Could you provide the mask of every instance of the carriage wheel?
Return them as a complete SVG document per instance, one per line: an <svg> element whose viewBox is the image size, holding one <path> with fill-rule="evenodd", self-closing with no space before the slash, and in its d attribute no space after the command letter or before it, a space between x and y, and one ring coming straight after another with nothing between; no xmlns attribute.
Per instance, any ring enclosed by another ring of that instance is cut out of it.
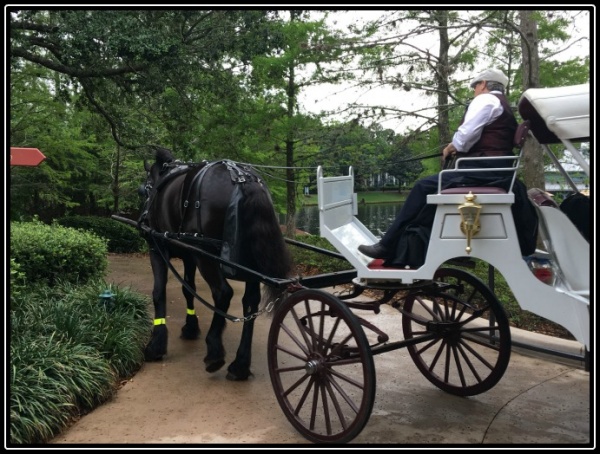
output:
<svg viewBox="0 0 600 454"><path fill-rule="evenodd" d="M408 350L416 366L429 381L444 391L461 396L469 396L479 394L490 389L501 379L508 365L511 352L511 344L509 323L503 308L498 300L488 287L479 279L466 271L450 268L441 268L436 271L434 280L449 284L438 293L433 294L415 293L405 299L402 322L405 339L416 338L425 334L435 334L432 340L408 346Z"/></svg>
<svg viewBox="0 0 600 454"><path fill-rule="evenodd" d="M268 348L268 364L271 381L278 401L284 413L293 426L307 439L316 443L347 443L359 434L369 419L374 402L376 382L374 362L366 336L358 320L346 305L334 296L323 291L312 289L302 289L290 295L276 310L269 333Z"/></svg>

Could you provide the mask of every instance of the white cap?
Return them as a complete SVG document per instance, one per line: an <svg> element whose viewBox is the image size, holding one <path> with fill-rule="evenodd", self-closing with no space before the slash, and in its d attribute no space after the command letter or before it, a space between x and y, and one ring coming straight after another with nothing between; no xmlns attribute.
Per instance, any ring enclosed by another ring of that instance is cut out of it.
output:
<svg viewBox="0 0 600 454"><path fill-rule="evenodd" d="M508 79L506 75L500 70L494 68L490 68L482 72L473 78L470 84L470 87L473 88L475 84L485 80L486 81L490 81L497 82L501 84L506 87L508 83Z"/></svg>

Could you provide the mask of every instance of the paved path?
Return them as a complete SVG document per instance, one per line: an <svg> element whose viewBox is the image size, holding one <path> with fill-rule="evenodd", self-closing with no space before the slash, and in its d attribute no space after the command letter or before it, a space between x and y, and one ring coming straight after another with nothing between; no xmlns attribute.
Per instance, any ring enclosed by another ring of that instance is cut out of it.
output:
<svg viewBox="0 0 600 454"><path fill-rule="evenodd" d="M531 447L552 446L591 447L596 435L591 428L590 374L579 365L513 352L507 371L500 382L491 390L478 396L463 398L445 393L428 382L415 367L407 351L402 349L376 356L377 392L371 416L364 430L352 441L352 445L369 444L426 447L460 445L487 447L494 445ZM169 353L161 362L146 363L135 377L125 384L113 399L79 420L74 426L52 441L57 444L176 444L209 448L217 445L237 445L241 448L257 445L287 445L308 443L288 422L276 400L267 369L266 348L270 319L262 315L256 320L253 360L254 377L246 382L230 382L225 379L226 367L213 374L205 373L202 360L206 350L204 340L186 341L177 338L185 317L185 309L178 282L172 277L169 282L168 326L170 330ZM375 323L394 339L394 333L401 333L400 314L386 305L380 314L371 316ZM228 322L225 334L225 347L228 352L235 352L241 330L240 324ZM114 283L125 286L129 284L120 280L120 269L141 265L123 261L110 263ZM150 295L152 282L149 265L145 263L146 282L136 284L139 291ZM208 330L209 312L202 307L198 310L203 334ZM231 312L238 315L241 305L233 302ZM199 293L208 300L207 291L202 287Z"/></svg>

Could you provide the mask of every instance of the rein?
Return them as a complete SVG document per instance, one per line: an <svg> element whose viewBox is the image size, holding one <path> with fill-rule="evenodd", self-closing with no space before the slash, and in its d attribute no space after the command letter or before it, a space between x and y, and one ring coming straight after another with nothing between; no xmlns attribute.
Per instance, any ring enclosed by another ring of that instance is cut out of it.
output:
<svg viewBox="0 0 600 454"><path fill-rule="evenodd" d="M443 155L443 153L436 153L428 155L415 157L398 161L399 162L407 162L421 160L437 157L439 157Z"/></svg>
<svg viewBox="0 0 600 454"><path fill-rule="evenodd" d="M270 313L273 309L277 301L281 300L285 292L282 292L279 298L268 303L267 304L264 309L259 310L253 314L243 317L235 317L227 313L220 310L206 301L192 289L190 285L184 280L165 255L162 248L159 244L154 235L151 235L153 239L156 248L167 265L172 272L184 287L199 301L206 307L216 313L233 322L247 322L252 320L265 313Z"/></svg>

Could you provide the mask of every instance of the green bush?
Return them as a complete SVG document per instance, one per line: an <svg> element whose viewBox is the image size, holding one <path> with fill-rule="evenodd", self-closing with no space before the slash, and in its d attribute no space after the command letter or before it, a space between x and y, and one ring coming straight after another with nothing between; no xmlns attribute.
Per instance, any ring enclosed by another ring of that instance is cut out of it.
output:
<svg viewBox="0 0 600 454"><path fill-rule="evenodd" d="M115 253L131 253L144 251L146 247L146 243L137 230L131 226L110 218L93 216L70 216L57 219L56 222L63 226L87 231L91 231L95 234L108 240L108 252Z"/></svg>
<svg viewBox="0 0 600 454"><path fill-rule="evenodd" d="M31 222L11 222L10 227L10 256L19 266L19 270L23 273L28 284L43 283L52 286L59 280L84 284L90 280L103 277L107 268L107 249L106 240L90 232L86 232L65 227L56 224L50 225L35 220Z"/></svg>
<svg viewBox="0 0 600 454"><path fill-rule="evenodd" d="M149 338L152 324L148 308L148 299L127 289L112 287L101 280L76 287L69 283L60 282L53 287L38 287L15 296L11 295L10 329L10 441L14 444L45 443L66 428L75 417L92 409L112 396L122 378L130 377L143 364L143 349ZM111 304L105 307L99 295L108 289L114 294Z"/></svg>
<svg viewBox="0 0 600 454"><path fill-rule="evenodd" d="M292 245L290 247L294 263L303 265L304 269L303 271L309 274L322 274L348 270L352 269L352 265L344 258L338 258L327 255L321 252L315 251L300 246ZM326 239L317 235L302 235L295 238L296 241L322 249L329 251L338 252L332 244Z"/></svg>
<svg viewBox="0 0 600 454"><path fill-rule="evenodd" d="M13 259L15 258L10 258L10 273L11 291L11 295L18 295L22 291L25 286L25 277L24 273L20 269L20 264Z"/></svg>

